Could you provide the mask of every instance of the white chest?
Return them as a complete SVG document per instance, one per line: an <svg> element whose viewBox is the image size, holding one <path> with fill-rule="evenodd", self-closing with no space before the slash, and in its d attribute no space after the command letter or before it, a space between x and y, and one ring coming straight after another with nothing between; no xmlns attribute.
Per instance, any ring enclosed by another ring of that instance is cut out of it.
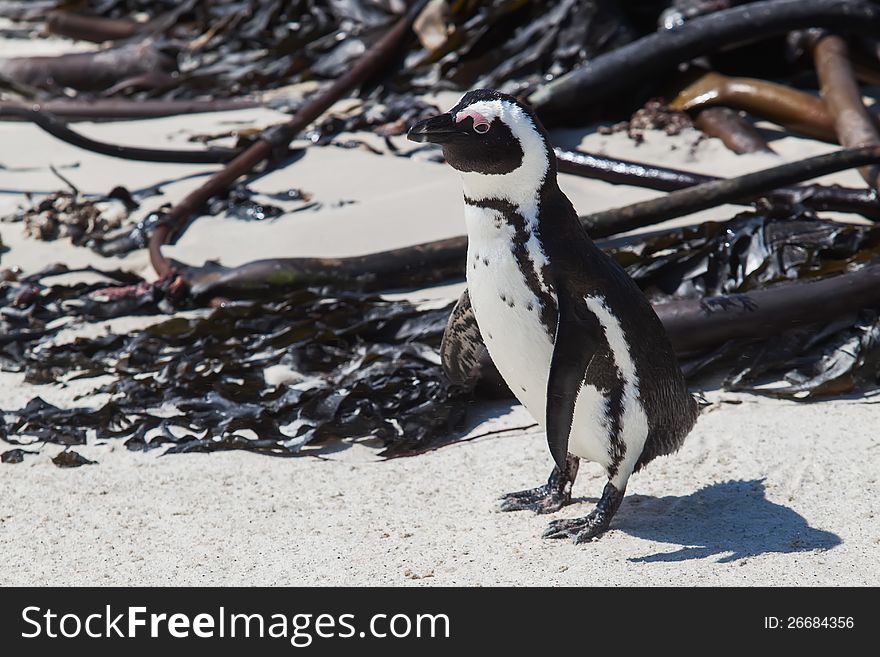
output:
<svg viewBox="0 0 880 657"><path fill-rule="evenodd" d="M476 319L492 360L515 395L538 421L543 425L546 405L546 390L553 344L540 319L540 300L527 283L521 265L514 253L516 230L502 219L499 213L493 210L466 205L465 214L469 237L467 267L468 288ZM540 259L543 254L533 253L534 259Z"/></svg>
<svg viewBox="0 0 880 657"><path fill-rule="evenodd" d="M523 258L538 265L533 271L540 269L546 258L535 240L525 241L525 250L518 258L514 250L517 243L516 229L508 223L494 210L466 205L465 216L468 229L467 279L470 299L479 328L492 360L513 393L542 427L546 421L547 385L554 341L541 321L539 297L526 281L523 268ZM579 392L569 442L569 451L578 456L606 465L610 463L608 401L605 394L592 385L584 384ZM555 306L555 294L549 292Z"/></svg>

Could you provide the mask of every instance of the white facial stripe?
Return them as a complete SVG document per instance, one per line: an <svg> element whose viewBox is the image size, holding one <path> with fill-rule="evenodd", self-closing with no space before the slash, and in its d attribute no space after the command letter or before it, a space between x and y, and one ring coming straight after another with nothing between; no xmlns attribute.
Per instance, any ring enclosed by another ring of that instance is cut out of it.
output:
<svg viewBox="0 0 880 657"><path fill-rule="evenodd" d="M520 209L528 221L537 221L538 194L549 168L547 149L543 139L528 114L514 103L498 100L473 102L456 114L459 116L466 112L473 112L481 115L490 123L497 118L504 122L520 142L524 154L522 164L512 172L504 174L489 175L472 172L462 173L465 193L469 198L476 200L498 198L510 201Z"/></svg>

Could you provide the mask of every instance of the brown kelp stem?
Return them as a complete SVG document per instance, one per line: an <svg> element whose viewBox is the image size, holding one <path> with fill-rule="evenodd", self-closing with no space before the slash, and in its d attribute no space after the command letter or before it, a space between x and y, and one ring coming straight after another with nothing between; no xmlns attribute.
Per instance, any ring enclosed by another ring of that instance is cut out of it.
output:
<svg viewBox="0 0 880 657"><path fill-rule="evenodd" d="M0 119L12 117L31 121L49 134L67 143L80 148L112 157L138 161L180 163L212 164L228 162L239 152L235 149L221 148L213 148L205 150L186 150L156 149L126 146L97 141L72 130L62 121L47 112L19 106L0 106Z"/></svg>
<svg viewBox="0 0 880 657"><path fill-rule="evenodd" d="M793 131L827 141L837 141L833 119L821 98L774 83L748 78L731 78L715 72L708 72L680 91L670 104L673 109L688 111L719 105L747 111L751 114L777 123Z"/></svg>
<svg viewBox="0 0 880 657"><path fill-rule="evenodd" d="M721 179L713 176L611 158L593 154L556 148L557 165L560 172L601 180L614 184L622 184L664 191L674 191ZM815 211L835 211L856 213L875 221L880 219L880 200L875 190L847 188L835 185L828 186L812 184L773 190L763 195L772 203L787 206L801 205ZM745 198L731 203L752 203L754 199Z"/></svg>
<svg viewBox="0 0 880 657"><path fill-rule="evenodd" d="M835 131L842 146L849 147L877 146L880 142L880 135L870 115L864 105L862 97L849 57L848 49L845 41L837 35L825 35L819 37L813 48L814 61L821 86L821 93L834 120ZM860 168L860 173L869 185L876 190L880 189L880 169L875 165Z"/></svg>
<svg viewBox="0 0 880 657"><path fill-rule="evenodd" d="M117 19L98 16L86 16L64 11L51 11L46 18L46 30L51 33L69 38L89 41L98 43L127 38L134 35L141 26L137 22L126 19Z"/></svg>
<svg viewBox="0 0 880 657"><path fill-rule="evenodd" d="M279 290L327 285L336 289L373 291L432 284L462 275L465 266L467 243L465 236L446 239L377 253L343 258L297 258L254 261L231 269L218 265L193 268L178 266L177 270L186 280L194 298L217 297L247 298L270 296Z"/></svg>
<svg viewBox="0 0 880 657"><path fill-rule="evenodd" d="M238 99L234 100L145 100L104 99L91 101L57 100L26 102L8 101L0 102L0 108L25 108L37 111L44 111L64 121L105 121L145 119L186 114L227 111L259 107L264 105L257 100ZM9 119L30 119L23 116L14 116L10 114L2 118Z"/></svg>
<svg viewBox="0 0 880 657"><path fill-rule="evenodd" d="M710 181L716 178L690 172L609 157L586 152L569 150L556 147L554 151L557 158L557 168L559 172L600 180L614 184L622 184L648 188L663 191L672 191Z"/></svg>
<svg viewBox="0 0 880 657"><path fill-rule="evenodd" d="M581 218L583 224L592 237L602 237L631 230L689 214L730 202L759 196L777 188L793 184L846 169L880 162L880 146L841 150L729 179L710 182L671 193L663 197L589 215Z"/></svg>
<svg viewBox="0 0 880 657"><path fill-rule="evenodd" d="M45 89L68 87L79 90L104 90L123 81L137 78L144 79L151 76L157 81L170 79L169 74L176 69L176 62L174 58L158 49L149 39L141 43L130 44L94 52L64 54L56 56L37 56L12 58L0 60L0 75L25 85Z"/></svg>
<svg viewBox="0 0 880 657"><path fill-rule="evenodd" d="M870 35L880 33L880 7L862 0L766 0L751 3L696 18L675 29L657 32L603 55L537 89L529 98L541 118L550 123L580 117L591 106L639 86L680 63L734 44L761 39L799 29L819 27Z"/></svg>
<svg viewBox="0 0 880 657"><path fill-rule="evenodd" d="M656 305L655 310L662 321L678 355L690 355L720 345L729 340L740 338L757 338L775 335L795 326L833 320L849 312L880 305L880 263L874 263L856 271L811 281L782 283L763 289L741 294L676 301Z"/></svg>
<svg viewBox="0 0 880 657"><path fill-rule="evenodd" d="M399 287L412 287L435 283L462 274L466 256L467 242L465 236L447 239L383 252L348 258L298 258L263 260L232 268L215 265L191 267L175 263L175 268L197 299L218 296L236 298L271 295L283 290L318 285L344 290L360 290L371 291ZM657 221L653 206L659 202L669 218L690 212L696 203L700 209L726 202L740 195L750 197L778 184L795 183L816 176L880 160L880 148L846 150L787 164L764 171L726 180L715 181L673 193L666 197L622 209L625 221L619 220L614 211L583 217L581 221L594 238L612 234ZM616 220L593 223L593 217L603 218L609 214ZM172 271L169 262L162 274ZM672 204L662 204L667 199L672 199Z"/></svg>
<svg viewBox="0 0 880 657"><path fill-rule="evenodd" d="M694 118L694 126L708 136L719 138L728 149L738 154L761 152L769 153L773 152L766 140L761 136L757 129L737 112L726 107L709 107L698 112Z"/></svg>
<svg viewBox="0 0 880 657"><path fill-rule="evenodd" d="M412 22L424 6L427 0L419 0L408 11L347 73L340 77L327 89L319 94L302 107L290 121L274 128L232 161L203 185L187 196L167 213L167 222L158 226L151 237L149 244L151 262L159 276L166 276L171 270L171 266L161 253L161 247L176 227L202 208L211 197L223 193L241 176L250 172L261 163L271 157L276 149L285 149L292 139L312 122L321 116L332 104L379 71L395 56L398 46L410 29Z"/></svg>

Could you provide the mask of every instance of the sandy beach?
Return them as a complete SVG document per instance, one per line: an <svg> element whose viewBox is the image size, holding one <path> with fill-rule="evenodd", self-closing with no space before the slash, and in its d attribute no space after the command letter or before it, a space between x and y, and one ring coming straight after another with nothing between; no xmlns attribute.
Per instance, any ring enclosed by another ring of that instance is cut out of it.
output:
<svg viewBox="0 0 880 657"><path fill-rule="evenodd" d="M358 445L309 457L280 459L239 452L161 456L161 450L136 454L117 444L90 444L76 450L99 464L75 469L57 469L49 458L61 448L49 444L20 464L0 466L0 547L4 556L1 585L575 585L878 585L880 538L876 489L880 465L879 410L875 399L841 399L805 404L708 391L712 402L678 455L659 459L632 479L625 500L607 535L585 546L539 538L548 520L587 514L605 482L597 468L584 467L575 489L576 502L552 517L495 511L498 495L543 482L552 466L543 434L527 427L532 420L521 407L502 404L474 413L472 435L508 428L513 430L448 446L427 454L389 461L378 460L374 449ZM308 148L300 160L251 182L254 191L272 193L295 187L309 192L322 208L286 214L273 221L245 223L221 216L199 218L166 254L191 264L215 258L228 265L275 256L353 255L463 234L460 183L454 170L435 163L330 146ZM91 154L61 143L29 124L0 122L0 215L26 202L24 190L52 193L64 186L46 166L52 163L84 193L107 193L115 184L138 190L165 181L164 196L147 199L138 214L182 197L216 166L135 163ZM621 157L727 176L834 149L827 144L787 136L772 142L779 155L732 155L721 143L688 130L676 137L650 131L641 146L624 136L570 131L553 134L558 143ZM285 118L278 112L256 109L151 120L77 126L94 138L134 145L188 147L191 134L222 132L233 126L266 126ZM64 240L43 243L23 236L21 224L0 224L0 265L32 272L52 262L151 272L145 252L108 260ZM23 383L21 375L1 372L2 408L14 410L36 395L59 405L98 404L89 394L96 381L37 386ZM562 175L561 184L581 213L652 197L656 193ZM456 284L432 289L397 291L410 298L455 298L463 287ZM731 218L737 209L725 205L678 222ZM116 319L113 330L135 329L162 318ZM70 327L63 339L103 330L103 324ZM858 173L849 171L824 180L858 187Z"/></svg>

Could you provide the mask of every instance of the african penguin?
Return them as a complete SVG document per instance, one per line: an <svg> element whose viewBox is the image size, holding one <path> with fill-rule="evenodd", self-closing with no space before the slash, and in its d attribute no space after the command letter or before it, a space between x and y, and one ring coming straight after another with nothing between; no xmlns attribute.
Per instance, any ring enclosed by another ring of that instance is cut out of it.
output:
<svg viewBox="0 0 880 657"><path fill-rule="evenodd" d="M546 485L501 497L502 511L530 509L540 513L554 512L569 502L580 457L603 465L610 478L595 509L585 518L553 521L543 536L588 541L604 532L621 503L630 475L657 456L676 451L696 421L699 406L689 393L664 328L645 297L627 273L590 240L570 202L558 186L555 158L547 134L532 110L511 96L490 90L468 91L450 111L415 124L407 135L412 141L440 143L447 163L462 173L468 242L467 288L450 318L441 350L446 371L454 381L465 379L477 364L482 341L508 387L544 428L555 466Z"/></svg>

